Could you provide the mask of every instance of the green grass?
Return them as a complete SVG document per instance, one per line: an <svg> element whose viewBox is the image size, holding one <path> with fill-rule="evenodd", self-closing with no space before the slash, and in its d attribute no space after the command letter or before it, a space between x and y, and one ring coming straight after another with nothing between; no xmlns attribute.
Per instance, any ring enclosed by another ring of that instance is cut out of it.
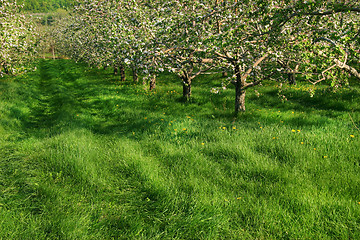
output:
<svg viewBox="0 0 360 240"><path fill-rule="evenodd" d="M221 76L202 76L193 83L193 99L185 104L181 99L181 85L177 78L169 74L159 75L156 92L148 92L141 84L133 84L130 79L122 83L108 71L92 69L68 60L40 60L38 70L24 75L0 79L0 239L360 239L360 132L355 128L360 126L360 88L356 86L342 89L335 93L322 86L316 86L315 95L311 98L306 83L293 87L283 85L281 93L289 100L282 102L278 96L278 83L265 82L263 86L249 90L247 94L247 111L234 118L233 113L233 98L234 90L230 87L219 94L209 93L212 86L221 86Z"/></svg>

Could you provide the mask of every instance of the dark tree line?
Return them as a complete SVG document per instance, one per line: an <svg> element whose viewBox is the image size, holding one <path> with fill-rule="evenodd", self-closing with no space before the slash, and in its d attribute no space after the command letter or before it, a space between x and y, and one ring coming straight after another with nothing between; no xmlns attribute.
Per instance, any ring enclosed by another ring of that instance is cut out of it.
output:
<svg viewBox="0 0 360 240"><path fill-rule="evenodd" d="M50 12L60 8L66 9L72 7L76 1L74 0L17 0L18 4L23 4L24 6L23 10L25 11L34 12Z"/></svg>

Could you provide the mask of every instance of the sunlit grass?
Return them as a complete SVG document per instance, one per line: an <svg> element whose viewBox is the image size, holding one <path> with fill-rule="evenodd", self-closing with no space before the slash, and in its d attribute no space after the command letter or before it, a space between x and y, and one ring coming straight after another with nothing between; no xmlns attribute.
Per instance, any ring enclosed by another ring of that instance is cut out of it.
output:
<svg viewBox="0 0 360 240"><path fill-rule="evenodd" d="M122 83L108 71L90 69L67 60L39 61L38 72L0 80L0 238L7 239L243 239L356 239L360 237L360 155L359 108L360 96L358 87L346 88L334 94L324 86L316 86L315 95L308 94L308 85L283 86L281 94L286 96L287 101L280 101L278 83L268 83L248 91L246 112L235 118L233 114L233 90L231 86L219 94L209 92L214 85L221 86L221 76L202 76L193 84L193 99L185 104L181 98L181 81L169 73L159 76L156 91L150 92L140 84L133 84L130 78Z"/></svg>

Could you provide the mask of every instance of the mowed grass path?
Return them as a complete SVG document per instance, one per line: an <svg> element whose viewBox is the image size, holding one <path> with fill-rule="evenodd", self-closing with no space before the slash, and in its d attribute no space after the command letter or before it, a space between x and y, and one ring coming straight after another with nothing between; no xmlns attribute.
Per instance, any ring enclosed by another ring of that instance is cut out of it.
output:
<svg viewBox="0 0 360 240"><path fill-rule="evenodd" d="M218 94L209 93L213 85L221 86L222 79L218 75L200 77L193 85L193 99L187 103L181 102L181 82L171 74L164 74L158 77L157 91L149 92L140 84L133 84L130 79L121 83L108 71L92 69L68 60L43 60L38 63L38 70L24 75L0 79L0 239L360 239L360 131L355 128L360 126L360 87L344 89L334 93L319 85L313 98L308 94L308 85L284 86L282 93L289 99L283 103L279 100L277 83L265 83L263 87L250 90L247 97L247 112L233 118L233 89L227 89Z"/></svg>

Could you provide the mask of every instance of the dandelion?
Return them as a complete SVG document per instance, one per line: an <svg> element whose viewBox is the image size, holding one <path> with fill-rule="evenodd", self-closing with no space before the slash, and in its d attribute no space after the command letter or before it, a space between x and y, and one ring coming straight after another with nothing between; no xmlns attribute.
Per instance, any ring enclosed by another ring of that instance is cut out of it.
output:
<svg viewBox="0 0 360 240"><path fill-rule="evenodd" d="M350 135L351 139L352 138L356 137L354 135Z"/></svg>
<svg viewBox="0 0 360 240"><path fill-rule="evenodd" d="M234 130L236 130L236 127L234 126L231 128Z"/></svg>
<svg viewBox="0 0 360 240"><path fill-rule="evenodd" d="M237 197L237 200L241 200L242 198L241 197Z"/></svg>
<svg viewBox="0 0 360 240"><path fill-rule="evenodd" d="M301 142L301 144L304 144L304 142Z"/></svg>
<svg viewBox="0 0 360 240"><path fill-rule="evenodd" d="M175 133L177 130L178 129L174 129Z"/></svg>
<svg viewBox="0 0 360 240"><path fill-rule="evenodd" d="M294 114L294 112L291 113Z"/></svg>
<svg viewBox="0 0 360 240"><path fill-rule="evenodd" d="M164 121L164 119L161 119L161 121Z"/></svg>
<svg viewBox="0 0 360 240"><path fill-rule="evenodd" d="M145 121L147 118L148 117L144 117Z"/></svg>
<svg viewBox="0 0 360 240"><path fill-rule="evenodd" d="M316 148L313 149L316 150Z"/></svg>
<svg viewBox="0 0 360 240"><path fill-rule="evenodd" d="M223 130L226 130L226 127L222 127Z"/></svg>
<svg viewBox="0 0 360 240"><path fill-rule="evenodd" d="M300 132L300 130L297 130L297 132Z"/></svg>
<svg viewBox="0 0 360 240"><path fill-rule="evenodd" d="M205 146L204 145L206 144L202 142L201 145Z"/></svg>
<svg viewBox="0 0 360 240"><path fill-rule="evenodd" d="M189 116L185 116L190 119L192 117Z"/></svg>
<svg viewBox="0 0 360 240"><path fill-rule="evenodd" d="M262 129L262 127L259 128Z"/></svg>
<svg viewBox="0 0 360 240"><path fill-rule="evenodd" d="M296 132L296 130L292 129L292 132Z"/></svg>
<svg viewBox="0 0 360 240"><path fill-rule="evenodd" d="M323 156L323 158L327 158L327 156Z"/></svg>
<svg viewBox="0 0 360 240"><path fill-rule="evenodd" d="M181 130L185 131L188 129L184 128Z"/></svg>
<svg viewBox="0 0 360 240"><path fill-rule="evenodd" d="M271 138L274 139L276 139L276 137Z"/></svg>

